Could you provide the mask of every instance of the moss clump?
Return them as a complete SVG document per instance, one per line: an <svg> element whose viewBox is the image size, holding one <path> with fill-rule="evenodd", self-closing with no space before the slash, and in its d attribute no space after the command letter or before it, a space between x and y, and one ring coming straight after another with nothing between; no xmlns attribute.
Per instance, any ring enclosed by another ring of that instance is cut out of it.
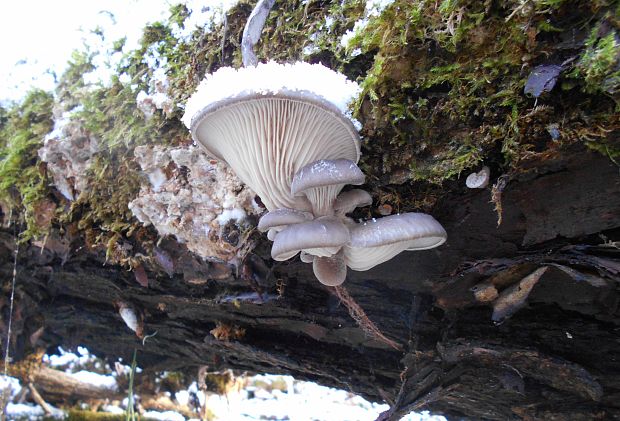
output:
<svg viewBox="0 0 620 421"><path fill-rule="evenodd" d="M37 209L48 196L48 181L44 167L40 165L37 152L41 146L44 136L53 128L52 109L54 103L53 98L49 93L39 90L28 92L22 103L6 109L0 107L0 200L6 203L16 214L21 214L26 223L26 228L21 234L21 238L25 240L44 233L46 227L37 226Z"/></svg>
<svg viewBox="0 0 620 421"><path fill-rule="evenodd" d="M126 419L124 415L117 415L106 413L97 412L81 410L71 410L68 414L66 420L69 421L88 421L92 420L103 421L125 421Z"/></svg>
<svg viewBox="0 0 620 421"><path fill-rule="evenodd" d="M614 96L618 101L620 92L620 34L616 31L611 30L605 36L600 24L596 25L585 43L585 50L581 55L577 64L573 72L573 76L584 79L585 85L585 90L590 93L595 93L602 92Z"/></svg>

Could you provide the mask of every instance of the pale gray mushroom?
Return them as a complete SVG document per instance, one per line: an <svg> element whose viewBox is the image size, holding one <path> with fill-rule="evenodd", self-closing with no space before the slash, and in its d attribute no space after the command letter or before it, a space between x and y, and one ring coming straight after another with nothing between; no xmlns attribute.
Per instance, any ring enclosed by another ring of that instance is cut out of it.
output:
<svg viewBox="0 0 620 421"><path fill-rule="evenodd" d="M262 232L272 229L280 231L289 225L308 221L312 219L312 215L305 212L294 209L280 208L267 213L260 218L257 228Z"/></svg>
<svg viewBox="0 0 620 421"><path fill-rule="evenodd" d="M194 140L205 148L208 154L226 163L233 168L237 176L255 192L270 211L280 208L291 208L305 211L312 209L304 197L295 198L290 188L294 174L306 165L321 159L345 159L357 163L360 153L359 136L351 121L332 103L311 92L282 89L276 93L243 92L233 97L207 104L191 117L191 130Z"/></svg>
<svg viewBox="0 0 620 421"><path fill-rule="evenodd" d="M277 261L282 261L290 259L302 250L315 256L324 256L328 257L337 253L343 246L349 242L350 236L348 228L336 217L322 217L311 221L292 225L279 232L274 241L271 252L272 258Z"/></svg>
<svg viewBox="0 0 620 421"><path fill-rule="evenodd" d="M340 193L335 199L333 207L337 215L345 215L351 212L356 208L371 205L372 203L372 196L364 190L360 189L353 189L348 191Z"/></svg>
<svg viewBox="0 0 620 421"><path fill-rule="evenodd" d="M447 235L442 226L431 215L419 213L407 213L403 214L392 215L379 219L358 224L351 228L351 241L344 249L345 261L352 270L364 271L390 259L405 250L423 250L437 247L446 241Z"/></svg>
<svg viewBox="0 0 620 421"><path fill-rule="evenodd" d="M330 257L314 257L313 262L313 271L318 280L323 284L329 286L336 286L340 285L346 280L347 268L342 249L337 253Z"/></svg>
<svg viewBox="0 0 620 421"><path fill-rule="evenodd" d="M294 209L280 208L267 213L260 218L257 228L262 232L268 231L267 237L270 241L274 241L278 233L289 225L308 221L312 219L312 215L306 212L299 211Z"/></svg>
<svg viewBox="0 0 620 421"><path fill-rule="evenodd" d="M365 180L365 176L356 164L352 161L345 159L338 159L334 160L326 159L321 159L308 164L299 170L294 176L291 186L291 193L295 196L305 195L312 205L312 211L315 216L323 216L333 214L334 201L344 186L348 184L358 185L363 184Z"/></svg>

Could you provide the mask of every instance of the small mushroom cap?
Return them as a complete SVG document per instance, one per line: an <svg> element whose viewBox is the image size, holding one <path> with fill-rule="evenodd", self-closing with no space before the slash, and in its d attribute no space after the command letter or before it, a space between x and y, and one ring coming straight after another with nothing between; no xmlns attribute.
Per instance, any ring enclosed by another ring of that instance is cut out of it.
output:
<svg viewBox="0 0 620 421"><path fill-rule="evenodd" d="M472 173L467 177L466 182L466 186L469 188L475 188L480 189L485 188L489 184L490 176L490 171L489 167L485 166L477 173Z"/></svg>
<svg viewBox="0 0 620 421"><path fill-rule="evenodd" d="M318 280L323 284L329 286L337 286L342 284L346 280L347 269L342 249L340 252L330 257L315 257L313 263L313 271Z"/></svg>
<svg viewBox="0 0 620 421"><path fill-rule="evenodd" d="M336 213L343 215L352 212L355 208L360 207L367 206L372 204L372 196L364 190L358 189L353 189L339 194L334 202L333 208Z"/></svg>
<svg viewBox="0 0 620 421"><path fill-rule="evenodd" d="M393 215L359 224L351 228L351 242L343 249L347 264L352 270L364 271L390 259L405 250L423 250L436 247L444 243L447 238L447 234L443 228L432 216L421 213L407 213L405 214Z"/></svg>
<svg viewBox="0 0 620 421"><path fill-rule="evenodd" d="M355 162L345 159L339 159L333 160L325 159L321 159L306 165L299 170L294 176L291 186L291 194L298 195L309 189L337 185L343 185L350 184L357 185L365 183L365 177Z"/></svg>
<svg viewBox="0 0 620 421"><path fill-rule="evenodd" d="M279 232L274 241L271 252L272 258L277 261L281 261L286 260L294 256L301 250L311 250L334 247L336 251L349 241L350 237L348 228L335 217L323 217L307 222L291 225Z"/></svg>
<svg viewBox="0 0 620 421"><path fill-rule="evenodd" d="M294 209L284 208L280 208L269 212L262 216L259 221L258 226L259 231L264 232L273 228L279 231L279 228L294 224L305 222L311 219L311 216L304 212Z"/></svg>

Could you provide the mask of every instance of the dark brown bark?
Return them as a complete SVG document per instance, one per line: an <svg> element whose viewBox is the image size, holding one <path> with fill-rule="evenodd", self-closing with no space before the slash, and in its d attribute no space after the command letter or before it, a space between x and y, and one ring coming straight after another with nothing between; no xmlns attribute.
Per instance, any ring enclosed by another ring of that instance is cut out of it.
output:
<svg viewBox="0 0 620 421"><path fill-rule="evenodd" d="M173 240L165 240L160 246L175 262L172 277L156 264L146 268L150 287L140 287L132 273L105 263L102 254L86 249L78 236L62 247L57 236L51 236L45 250L30 244L21 250L18 269L14 354L24 353L30 346L27 339L41 327L45 328L38 345L85 345L97 355L130 359L133 348L139 348L138 364L150 370L180 370L208 366L210 370L229 368L241 371L283 373L354 391L372 400L387 400L394 407L381 418L391 420L414 409L473 419L620 419L620 360L618 351L620 250L608 241L617 239L620 229L620 180L618 167L602 155L574 149L546 162L533 162L530 171L511 177L502 195L503 220L499 228L490 190L469 191L460 183L449 186L432 213L448 229L449 241L437 250L403 254L367 272L350 272L345 287L385 336L404 347L402 352L364 334L338 299L315 280L310 267L297 261L276 264L268 259L268 242L264 237L255 252L252 268L255 282L250 283L242 277L222 276L227 271L221 265L198 261ZM144 345L124 324L116 310L119 301L133 305L143 318L145 334L154 334ZM0 268L3 279L9 279L12 268L13 237L9 229L0 233ZM495 295L474 294L482 289L498 293L508 304L498 325L492 319ZM514 286L543 265L548 267L527 295ZM228 328L211 334L217 323ZM221 332L237 332L230 338ZM269 270L259 270L263 262Z"/></svg>

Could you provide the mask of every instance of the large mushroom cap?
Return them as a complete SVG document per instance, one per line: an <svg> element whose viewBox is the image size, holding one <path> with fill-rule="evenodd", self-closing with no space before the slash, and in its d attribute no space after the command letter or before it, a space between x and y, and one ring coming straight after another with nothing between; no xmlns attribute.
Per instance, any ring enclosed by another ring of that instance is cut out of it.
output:
<svg viewBox="0 0 620 421"><path fill-rule="evenodd" d="M277 261L281 261L286 260L296 255L299 251L304 250L316 255L325 254L330 255L334 254L344 245L349 241L350 237L348 228L335 217L323 217L308 222L291 225L280 232L276 237L273 244L271 252L272 258Z"/></svg>
<svg viewBox="0 0 620 421"><path fill-rule="evenodd" d="M390 259L404 250L423 250L436 247L444 243L447 238L447 234L443 228L432 216L421 213L408 213L397 215L393 215L359 224L351 228L351 241L344 249L345 258L348 266L353 270L364 271Z"/></svg>
<svg viewBox="0 0 620 421"><path fill-rule="evenodd" d="M307 164L322 159L347 159L357 163L360 152L359 136L352 122L344 113L346 104L345 97L350 99L357 94L358 87L343 76L322 66L303 63L288 65L268 63L237 70L221 69L206 79L188 102L183 120L190 127L194 140L205 148L210 155L229 164L240 179L259 195L269 211L279 208L295 208L305 210L302 203L291 194L290 187L294 174Z"/></svg>

